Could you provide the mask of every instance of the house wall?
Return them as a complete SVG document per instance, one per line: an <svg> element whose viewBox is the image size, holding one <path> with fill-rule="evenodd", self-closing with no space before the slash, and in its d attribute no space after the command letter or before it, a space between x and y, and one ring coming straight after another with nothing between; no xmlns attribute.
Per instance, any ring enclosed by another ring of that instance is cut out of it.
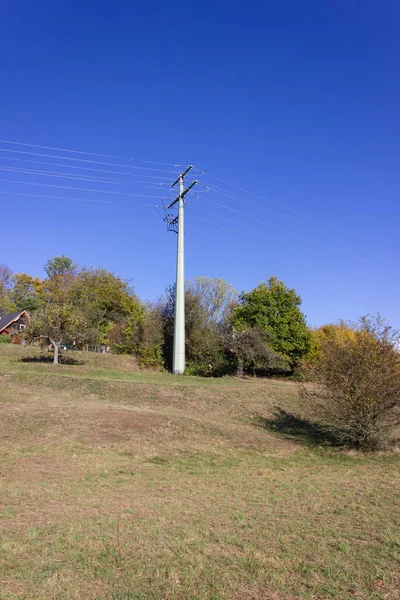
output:
<svg viewBox="0 0 400 600"><path fill-rule="evenodd" d="M0 335L10 335L12 336L21 332L27 325L29 321L24 315L16 321L11 324L1 331ZM19 344L22 342L17 336L12 339L12 343Z"/></svg>

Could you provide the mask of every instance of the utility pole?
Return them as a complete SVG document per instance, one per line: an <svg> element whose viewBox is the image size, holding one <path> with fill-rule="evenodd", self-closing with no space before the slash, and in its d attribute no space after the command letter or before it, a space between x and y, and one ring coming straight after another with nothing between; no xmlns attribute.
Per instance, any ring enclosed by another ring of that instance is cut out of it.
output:
<svg viewBox="0 0 400 600"><path fill-rule="evenodd" d="M173 356L173 374L183 374L185 370L185 301L184 278L184 198L198 181L194 181L184 190L184 179L187 174L192 168L190 165L178 178L171 186L172 188L179 182L179 196L166 208L168 210L178 203L178 215L175 217L168 213L165 219L170 230L176 231L177 235L176 283L175 292L175 314L174 333Z"/></svg>

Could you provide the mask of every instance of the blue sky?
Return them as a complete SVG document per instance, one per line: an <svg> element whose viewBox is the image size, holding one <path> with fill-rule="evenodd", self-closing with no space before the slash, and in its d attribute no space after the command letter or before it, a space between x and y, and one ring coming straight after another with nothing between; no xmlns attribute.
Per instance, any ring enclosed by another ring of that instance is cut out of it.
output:
<svg viewBox="0 0 400 600"><path fill-rule="evenodd" d="M400 328L399 301L400 151L399 2L365 0L210 2L128 2L100 3L87 0L65 2L0 0L0 48L1 52L0 139L151 161L114 159L0 143L0 197L3 219L0 260L15 270L42 276L46 258L66 253L81 265L102 266L130 279L142 298L155 299L174 278L176 235L167 231L153 204L159 204L176 172L175 164L196 166L198 197L192 195L186 223L186 278L202 275L225 278L240 290L247 290L274 274L301 293L304 311L312 325L379 312ZM125 167L104 166L98 162L119 164ZM21 152L48 154L54 159Z"/></svg>

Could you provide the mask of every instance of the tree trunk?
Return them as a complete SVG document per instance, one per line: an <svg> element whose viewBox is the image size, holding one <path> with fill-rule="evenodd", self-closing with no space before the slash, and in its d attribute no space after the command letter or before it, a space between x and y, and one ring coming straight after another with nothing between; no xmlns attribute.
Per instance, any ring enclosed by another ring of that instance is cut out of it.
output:
<svg viewBox="0 0 400 600"><path fill-rule="evenodd" d="M238 378L243 378L244 370L244 363L243 359L239 358L238 361L237 369L237 373L236 373Z"/></svg>
<svg viewBox="0 0 400 600"><path fill-rule="evenodd" d="M59 364L59 344L55 342L53 342L54 356L53 364Z"/></svg>

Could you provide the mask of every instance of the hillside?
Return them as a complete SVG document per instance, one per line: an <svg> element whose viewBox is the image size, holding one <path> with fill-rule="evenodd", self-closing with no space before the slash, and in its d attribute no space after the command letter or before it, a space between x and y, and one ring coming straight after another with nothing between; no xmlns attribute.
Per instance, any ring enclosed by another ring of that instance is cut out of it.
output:
<svg viewBox="0 0 400 600"><path fill-rule="evenodd" d="M0 345L1 552L0 557L0 599L160 600L165 599L331 599L398 600L400 585L400 558L399 454L361 455L332 448L321 432L309 426L294 383L276 380L204 379L141 371L130 357L71 353L64 354L71 364L54 365L40 361L40 354L30 349Z"/></svg>

